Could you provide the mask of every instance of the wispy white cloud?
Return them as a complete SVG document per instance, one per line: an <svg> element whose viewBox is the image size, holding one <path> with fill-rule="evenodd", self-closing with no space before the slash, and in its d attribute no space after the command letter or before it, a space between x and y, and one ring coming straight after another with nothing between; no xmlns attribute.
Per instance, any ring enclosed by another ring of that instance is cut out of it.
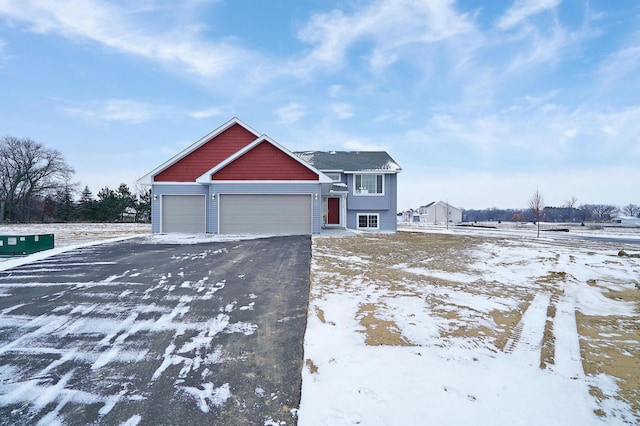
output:
<svg viewBox="0 0 640 426"><path fill-rule="evenodd" d="M138 56L204 78L216 78L235 69L240 69L241 65L256 59L258 55L254 52L248 51L228 40L220 40L216 42L207 41L199 35L202 28L201 24L186 24L170 27L152 26L153 19L142 19L141 14L155 12L161 3L145 1L143 9L137 2L129 3L118 3L93 0L48 1L44 0L5 0L0 3L0 14L17 23L24 24L28 30L39 33L53 33L72 39L82 41L89 40L114 50Z"/></svg>
<svg viewBox="0 0 640 426"><path fill-rule="evenodd" d="M544 64L549 65L554 65L562 59L564 50L573 40L572 36L563 27L557 26L553 28L528 28L530 44L522 43L520 48L506 69L506 73L520 72L521 70Z"/></svg>
<svg viewBox="0 0 640 426"><path fill-rule="evenodd" d="M344 86L335 84L330 86L328 92L330 97L333 98L339 98L343 90L343 87Z"/></svg>
<svg viewBox="0 0 640 426"><path fill-rule="evenodd" d="M561 0L516 0L510 8L497 20L496 25L499 28L504 30L511 29L520 24L528 18L535 15L554 9L560 4Z"/></svg>
<svg viewBox="0 0 640 426"><path fill-rule="evenodd" d="M222 114L222 111L218 108L215 107L211 108L203 109L191 111L187 114L191 117L197 119L205 119L218 116Z"/></svg>
<svg viewBox="0 0 640 426"><path fill-rule="evenodd" d="M138 124L154 120L161 119L181 117L185 117L195 119L205 119L221 115L223 113L217 108L211 108L195 110L178 108L173 106L161 104L143 102L130 99L109 99L107 100L93 100L85 102L75 102L67 100L62 101L69 106L62 107L61 110L68 115L78 117L90 122L118 122L132 124Z"/></svg>
<svg viewBox="0 0 640 426"><path fill-rule="evenodd" d="M534 107L525 107L493 113L472 115L440 112L429 117L425 125L407 131L403 140L415 147L417 157L422 152L440 151L440 155L467 160L466 166L470 168L487 166L474 160L476 155L486 156L490 162L508 168L511 161L524 167L528 164L546 168L564 164L571 165L581 163L583 168L589 168L603 160L610 164L630 164L637 161L640 154L640 106L603 111L596 109L570 108L554 104L544 103ZM459 151L469 153L464 157L457 157Z"/></svg>
<svg viewBox="0 0 640 426"><path fill-rule="evenodd" d="M298 121L302 117L306 114L304 107L300 104L291 100L287 105L277 109L276 113L281 123L294 123Z"/></svg>
<svg viewBox="0 0 640 426"><path fill-rule="evenodd" d="M524 98L528 105L535 106L548 103L550 101L558 95L560 91L555 89L542 94L537 96L529 95L525 95Z"/></svg>
<svg viewBox="0 0 640 426"><path fill-rule="evenodd" d="M291 138L291 143L287 143L287 147L293 150L347 150L370 151L387 151L392 148L392 144L387 143L379 137L364 135L360 132L354 133L339 128L340 122L325 119L316 121L307 126L297 128L295 137Z"/></svg>
<svg viewBox="0 0 640 426"><path fill-rule="evenodd" d="M5 52L5 48L6 44L1 38L0 40L0 68L4 67L3 66L3 62L8 58Z"/></svg>
<svg viewBox="0 0 640 426"><path fill-rule="evenodd" d="M600 87L605 89L616 83L625 77L633 73L640 74L640 32L631 40L631 42L608 55L600 65L596 73Z"/></svg>
<svg viewBox="0 0 640 426"><path fill-rule="evenodd" d="M347 150L362 151L388 151L390 147L388 145L380 143L379 141L374 141L366 138L356 137L347 137L343 139L342 147Z"/></svg>
<svg viewBox="0 0 640 426"><path fill-rule="evenodd" d="M325 13L315 14L305 26L299 30L299 39L313 46L310 53L300 63L301 68L325 67L331 69L337 69L343 66L346 60L348 51L356 44L363 41L372 42L374 47L365 54L373 71L386 67L398 60L402 48L414 45L422 45L440 42L475 30L474 24L468 15L458 12L452 0L436 0L427 2L419 0L378 0L350 13L338 9Z"/></svg>
<svg viewBox="0 0 640 426"><path fill-rule="evenodd" d="M516 0L508 10L496 20L495 27L499 30L488 33L494 44L502 49L505 60L504 73L517 75L540 66L549 66L554 67L580 54L584 42L600 34L599 30L591 25L598 15L589 11L588 5L586 6L580 23L572 25L566 20L561 20L557 10L560 6L562 0ZM541 14L546 14L543 19L533 19Z"/></svg>
<svg viewBox="0 0 640 426"><path fill-rule="evenodd" d="M408 110L400 109L402 110L388 111L380 114L374 118L374 122L381 122L402 123L406 122L412 115L412 111Z"/></svg>
<svg viewBox="0 0 640 426"><path fill-rule="evenodd" d="M341 120L350 118L354 116L353 107L351 104L347 103L339 102L341 103L335 103L331 104L331 110L333 114L336 118Z"/></svg>
<svg viewBox="0 0 640 426"><path fill-rule="evenodd" d="M90 121L100 121L123 122L133 124L145 122L156 118L161 114L165 112L168 108L125 99L112 99L105 101L94 101L90 102L86 105L78 107L66 107L62 109L65 113Z"/></svg>

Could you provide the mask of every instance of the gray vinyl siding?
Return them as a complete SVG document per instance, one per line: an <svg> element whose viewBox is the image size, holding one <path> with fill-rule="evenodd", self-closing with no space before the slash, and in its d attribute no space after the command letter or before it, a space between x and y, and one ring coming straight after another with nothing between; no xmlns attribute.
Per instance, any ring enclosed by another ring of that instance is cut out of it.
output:
<svg viewBox="0 0 640 426"><path fill-rule="evenodd" d="M240 183L236 182L230 183L221 182L204 185L209 191L209 203L207 223L207 232L212 233L218 233L219 220L218 215L219 211L218 204L221 194L306 194L310 196L312 200L312 233L320 233L322 224L321 187L319 183L315 182L304 183L272 182L267 183L255 182ZM283 206L283 211L286 215L286 206ZM215 199L212 199L212 194L215 194ZM318 195L317 200L314 194Z"/></svg>
<svg viewBox="0 0 640 426"><path fill-rule="evenodd" d="M152 232L157 233L161 232L161 225L162 221L161 214L161 201L163 195L208 195L208 190L207 186L198 184L154 184L152 187L152 198L151 202L152 214Z"/></svg>
<svg viewBox="0 0 640 426"><path fill-rule="evenodd" d="M397 174L384 174L384 195L364 195L360 196L354 194L354 175L350 174L346 176L349 189L349 194L347 200L347 228L353 229L357 229L357 214L362 213L371 213L379 215L379 229L382 231L397 231Z"/></svg>
<svg viewBox="0 0 640 426"><path fill-rule="evenodd" d="M347 176L347 184L349 189L348 204L346 208L356 210L368 209L377 210L386 210L391 208L391 201L396 195L395 183L396 174L384 174L384 195L375 195L371 194L365 195L356 195L354 189L355 185L353 173Z"/></svg>
<svg viewBox="0 0 640 426"><path fill-rule="evenodd" d="M349 210L347 213L347 228L352 229L357 229L357 214L379 214L379 231L397 231L397 219L396 214L388 210L384 211L368 210L356 210L358 211Z"/></svg>

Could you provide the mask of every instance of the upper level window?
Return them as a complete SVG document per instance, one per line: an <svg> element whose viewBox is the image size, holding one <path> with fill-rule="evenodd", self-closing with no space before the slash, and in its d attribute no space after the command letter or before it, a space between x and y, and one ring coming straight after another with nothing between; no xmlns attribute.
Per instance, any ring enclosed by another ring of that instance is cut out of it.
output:
<svg viewBox="0 0 640 426"><path fill-rule="evenodd" d="M341 177L340 173L325 173L326 176L331 179L335 182L339 182L341 181Z"/></svg>
<svg viewBox="0 0 640 426"><path fill-rule="evenodd" d="M383 194L383 174L362 174L360 175L355 175L355 194L363 195L364 194Z"/></svg>

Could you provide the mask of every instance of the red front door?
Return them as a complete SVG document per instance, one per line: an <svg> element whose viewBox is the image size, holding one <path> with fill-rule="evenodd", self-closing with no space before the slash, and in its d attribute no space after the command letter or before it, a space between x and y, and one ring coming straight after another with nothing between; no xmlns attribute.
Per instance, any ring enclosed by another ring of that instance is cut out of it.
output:
<svg viewBox="0 0 640 426"><path fill-rule="evenodd" d="M332 225L340 225L340 198L327 198L328 204L327 224Z"/></svg>

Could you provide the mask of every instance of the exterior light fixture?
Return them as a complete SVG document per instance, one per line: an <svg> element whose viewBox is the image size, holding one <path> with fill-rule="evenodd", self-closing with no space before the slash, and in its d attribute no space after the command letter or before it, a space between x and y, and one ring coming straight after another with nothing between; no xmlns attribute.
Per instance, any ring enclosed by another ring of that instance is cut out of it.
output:
<svg viewBox="0 0 640 426"><path fill-rule="evenodd" d="M158 195L156 194L153 195L153 200L158 200Z"/></svg>
<svg viewBox="0 0 640 426"><path fill-rule="evenodd" d="M318 193L314 194L314 200L318 200L318 194L316 194Z"/></svg>
<svg viewBox="0 0 640 426"><path fill-rule="evenodd" d="M211 200L214 201L215 201L216 197L216 195L217 194L213 193L211 195Z"/></svg>

